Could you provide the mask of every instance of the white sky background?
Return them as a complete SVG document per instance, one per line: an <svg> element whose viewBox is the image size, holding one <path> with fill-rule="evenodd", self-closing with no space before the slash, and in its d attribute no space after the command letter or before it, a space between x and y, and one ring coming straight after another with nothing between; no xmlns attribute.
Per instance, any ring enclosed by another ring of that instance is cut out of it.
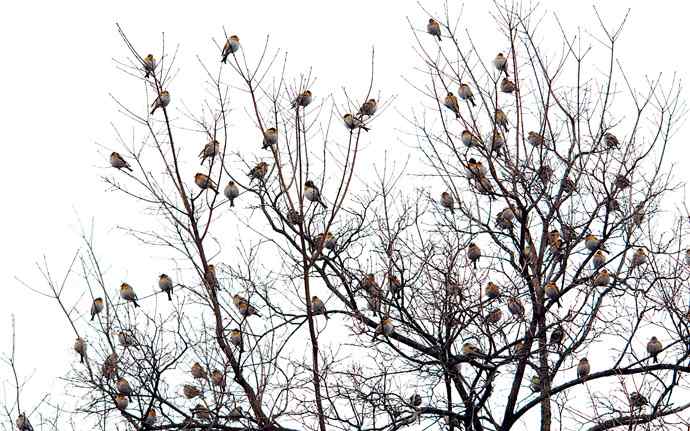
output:
<svg viewBox="0 0 690 431"><path fill-rule="evenodd" d="M4 59L0 74L0 141L2 145L0 180L4 186L1 218L0 281L4 295L0 307L0 351L10 344L10 314L16 314L20 373L36 373L22 403L32 405L31 396L53 389L59 395L64 384L57 380L76 359L72 351L73 333L54 303L27 290L15 280L16 276L40 288L40 278L32 264L46 254L56 276L60 276L80 242L77 215L87 224L94 217L97 228L96 246L105 260L114 294L121 279L141 274L140 279L161 272L148 251L113 227L140 219L139 206L117 193L105 193L106 186L100 178L108 161L102 156L117 148L111 122L128 131L131 124L119 114L109 92L143 108L142 85L117 69L111 58L123 58L128 54L114 28L119 21L138 50L160 52L161 31L165 31L168 47L181 44L177 64L181 71L171 87L173 109L185 101L191 107L198 106L200 83L205 77L194 55L215 66L219 55L211 39L222 40L224 27L231 34L238 34L248 55L255 57L262 47L266 33L270 33L273 47L288 49L290 71L297 72L312 66L318 81L314 89L317 98L332 93L342 101L342 85L359 95L367 90L371 46L376 48L375 90L386 96L397 95L394 109L389 109L373 126L370 145L359 169L381 162L384 150L394 150L402 158L415 143L394 130L404 125L396 109L406 113L416 100L416 92L402 79L418 61L406 17L410 17L419 30L424 28L427 18L414 1L374 1L352 0L345 2L319 1L228 1L207 3L158 1L76 2L23 1L4 6L0 19L0 42ZM685 82L687 75L687 14L678 2L604 1L599 8L613 26L630 6L632 10L618 53L628 73L638 83L647 74L678 72ZM496 46L495 24L489 15L489 2L473 1L466 3L464 23L489 61L503 46ZM594 29L596 25L590 1L544 1L572 31L578 24ZM683 160L688 132L679 132L671 148L669 160ZM241 109L236 109L235 128L253 127ZM425 7L441 12L441 1L424 1ZM147 287L145 280L136 284L141 291L154 288L155 277ZM259 142L234 143L248 146L254 151ZM687 180L687 171L677 171L678 179ZM191 142L195 153L201 143ZM554 49L559 35L553 34Z"/></svg>

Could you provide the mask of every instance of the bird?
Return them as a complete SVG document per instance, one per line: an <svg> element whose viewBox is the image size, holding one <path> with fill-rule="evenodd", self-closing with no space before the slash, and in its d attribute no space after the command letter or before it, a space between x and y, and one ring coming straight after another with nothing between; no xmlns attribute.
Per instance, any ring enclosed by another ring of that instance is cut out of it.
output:
<svg viewBox="0 0 690 431"><path fill-rule="evenodd" d="M384 317L376 328L374 338L382 334L387 337L393 334L395 328L392 320L389 316Z"/></svg>
<svg viewBox="0 0 690 431"><path fill-rule="evenodd" d="M483 354L480 348L469 342L465 342L462 347L462 351L463 355L470 357L478 357L482 355Z"/></svg>
<svg viewBox="0 0 690 431"><path fill-rule="evenodd" d="M459 104L457 98L452 92L448 92L445 98L443 103L445 107L446 107L456 114L456 118L460 118L459 109Z"/></svg>
<svg viewBox="0 0 690 431"><path fill-rule="evenodd" d="M638 392L631 392L629 398L631 407L636 408L641 408L648 404L648 400L645 396Z"/></svg>
<svg viewBox="0 0 690 431"><path fill-rule="evenodd" d="M474 108L475 106L476 108L476 104L474 100L474 96L472 90L469 85L465 84L466 83L461 83L459 87L458 93L458 97L462 100L466 100L470 102Z"/></svg>
<svg viewBox="0 0 690 431"><path fill-rule="evenodd" d="M442 192L440 201L442 206L443 207L450 210L451 213L454 213L454 198L449 192L445 191L443 192Z"/></svg>
<svg viewBox="0 0 690 431"><path fill-rule="evenodd" d="M499 212L496 216L496 220L495 222L496 226L502 229L511 230L512 230L513 226L513 218L508 218L503 216L503 212Z"/></svg>
<svg viewBox="0 0 690 431"><path fill-rule="evenodd" d="M577 375L578 379L582 379L583 384L590 372L590 365L588 360L586 357L581 359L580 360L577 367Z"/></svg>
<svg viewBox="0 0 690 431"><path fill-rule="evenodd" d="M254 315L261 317L261 316L258 312L255 307L246 302L242 303L241 302L238 306L239 313L244 317L248 317Z"/></svg>
<svg viewBox="0 0 690 431"><path fill-rule="evenodd" d="M481 142L478 137L476 137L473 133L468 130L464 130L461 134L461 139L463 143L466 147L479 146L480 146Z"/></svg>
<svg viewBox="0 0 690 431"><path fill-rule="evenodd" d="M216 369L211 372L211 381L214 386L223 387L225 386L225 376L220 370Z"/></svg>
<svg viewBox="0 0 690 431"><path fill-rule="evenodd" d="M600 248L601 242L596 236L590 233L585 236L585 246L588 250L592 251L595 251Z"/></svg>
<svg viewBox="0 0 690 431"><path fill-rule="evenodd" d="M323 233L323 238L321 240L324 248L328 250L334 250L337 246L337 241L334 235L329 231L324 234Z"/></svg>
<svg viewBox="0 0 690 431"><path fill-rule="evenodd" d="M534 392L540 392L541 390L541 381L539 376L537 375L533 375L530 380L530 389Z"/></svg>
<svg viewBox="0 0 690 431"><path fill-rule="evenodd" d="M152 54L148 54L144 57L143 62L143 64L145 72L145 78L149 78L150 75L153 74L157 66L157 64L155 58Z"/></svg>
<svg viewBox="0 0 690 431"><path fill-rule="evenodd" d="M127 397L126 396L122 394L118 394L115 398L115 403L116 407L120 410L125 410L127 407L129 402Z"/></svg>
<svg viewBox="0 0 690 431"><path fill-rule="evenodd" d="M505 143L505 138L501 133L499 130L494 130L494 132L490 138L489 141L491 145L490 146L490 150L493 151L499 151L504 147Z"/></svg>
<svg viewBox="0 0 690 431"><path fill-rule="evenodd" d="M360 108L358 112L358 116L359 115L373 116L377 109L377 101L373 98L371 98L365 102Z"/></svg>
<svg viewBox="0 0 690 431"><path fill-rule="evenodd" d="M472 263L473 263L473 266L476 270L477 266L477 263L481 256L481 251L479 247L474 243L470 243L467 250L467 256Z"/></svg>
<svg viewBox="0 0 690 431"><path fill-rule="evenodd" d="M653 335L647 344L647 351L649 355L653 358L654 362L654 363L658 363L658 355L661 351L663 347L662 346L661 342L654 336Z"/></svg>
<svg viewBox="0 0 690 431"><path fill-rule="evenodd" d="M242 335L241 331L237 328L234 329L230 331L230 341L234 346L239 348L240 352L244 352L243 342Z"/></svg>
<svg viewBox="0 0 690 431"><path fill-rule="evenodd" d="M185 384L183 387L183 395L188 399L192 399L201 395L201 391L197 387L193 385Z"/></svg>
<svg viewBox="0 0 690 431"><path fill-rule="evenodd" d="M552 345L557 345L557 346L561 344L565 336L565 334L563 328L559 325L553 330L549 339L549 343Z"/></svg>
<svg viewBox="0 0 690 431"><path fill-rule="evenodd" d="M242 408L236 405L231 409L230 410L228 415L231 420L238 420L242 418L243 416Z"/></svg>
<svg viewBox="0 0 690 431"><path fill-rule="evenodd" d="M594 286L607 286L610 282L610 275L608 271L604 268L595 276L593 282Z"/></svg>
<svg viewBox="0 0 690 431"><path fill-rule="evenodd" d="M309 105L312 101L312 92L309 90L305 90L300 93L297 96L293 101L291 106L292 108L305 107Z"/></svg>
<svg viewBox="0 0 690 431"><path fill-rule="evenodd" d="M191 374L193 378L198 379L206 379L207 377L207 372L199 362L196 362L192 365L191 370Z"/></svg>
<svg viewBox="0 0 690 431"><path fill-rule="evenodd" d="M123 282L120 287L120 297L126 301L133 303L135 307L139 307L137 300L137 296L132 287L127 282Z"/></svg>
<svg viewBox="0 0 690 431"><path fill-rule="evenodd" d="M268 172L268 163L262 161L258 163L252 168L248 174L250 178L250 182L256 179L262 182Z"/></svg>
<svg viewBox="0 0 690 431"><path fill-rule="evenodd" d="M422 397L418 393L414 393L416 394L411 395L409 399L409 404L414 407L419 407L422 403Z"/></svg>
<svg viewBox="0 0 690 431"><path fill-rule="evenodd" d="M159 275L159 279L158 284L160 290L166 293L169 301L172 301L173 283L172 279L167 275L163 273Z"/></svg>
<svg viewBox="0 0 690 431"><path fill-rule="evenodd" d="M528 134L527 139L530 144L537 147L542 146L543 146L544 142L544 136L536 132L532 131L531 130Z"/></svg>
<svg viewBox="0 0 690 431"><path fill-rule="evenodd" d="M298 225L302 223L303 219L303 218L298 211L292 208L291 208L287 211L286 216L286 220L289 224L294 225Z"/></svg>
<svg viewBox="0 0 690 431"><path fill-rule="evenodd" d="M500 290L498 286L494 283L490 281L489 281L485 288L485 295L490 299L496 299L500 297Z"/></svg>
<svg viewBox="0 0 690 431"><path fill-rule="evenodd" d="M319 188L315 185L313 181L307 180L304 184L304 197L311 202L316 202L323 206L325 210L326 206L323 202Z"/></svg>
<svg viewBox="0 0 690 431"><path fill-rule="evenodd" d="M123 331L119 331L117 334L119 344L124 347L129 347L134 345L136 341L134 337L130 334L127 332Z"/></svg>
<svg viewBox="0 0 690 431"><path fill-rule="evenodd" d="M630 264L631 268L634 268L639 266L642 265L647 262L648 257L646 252L644 248L641 247L636 250L631 259L631 263Z"/></svg>
<svg viewBox="0 0 690 431"><path fill-rule="evenodd" d="M477 161L475 158L470 158L467 162L466 170L466 174L468 178L479 178L486 175L488 171L481 161Z"/></svg>
<svg viewBox="0 0 690 431"><path fill-rule="evenodd" d="M626 176L622 174L618 174L615 178L614 184L618 189L622 190L627 188L631 186L631 182Z"/></svg>
<svg viewBox="0 0 690 431"><path fill-rule="evenodd" d="M527 349L527 347L524 341L522 340L518 340L513 346L514 354L518 356L523 356L529 353Z"/></svg>
<svg viewBox="0 0 690 431"><path fill-rule="evenodd" d="M133 170L128 162L117 152L112 152L110 156L110 161L111 167L113 167L120 170L124 168L125 169L130 170L128 171L133 172Z"/></svg>
<svg viewBox="0 0 690 431"><path fill-rule="evenodd" d="M595 253L592 257L592 264L594 268L594 269L598 269L602 267L606 263L607 259L606 255L603 251L599 249Z"/></svg>
<svg viewBox="0 0 690 431"><path fill-rule="evenodd" d="M343 116L343 121L347 129L354 130L358 128L367 131L371 130L369 129L360 118L354 116L350 113L348 113Z"/></svg>
<svg viewBox="0 0 690 431"><path fill-rule="evenodd" d="M210 412L208 408L204 405L199 403L194 408L190 409L192 415L202 420L209 420L210 418Z"/></svg>
<svg viewBox="0 0 690 431"><path fill-rule="evenodd" d="M205 145L199 154L200 159L202 164L208 159L212 160L219 154L220 145L218 141L214 139L206 144Z"/></svg>
<svg viewBox="0 0 690 431"><path fill-rule="evenodd" d="M130 396L132 393L132 389L129 383L124 377L120 377L116 382L116 388L119 393L125 395Z"/></svg>
<svg viewBox="0 0 690 431"><path fill-rule="evenodd" d="M553 169L549 166L545 164L540 166L537 171L537 174L539 178L544 185L547 185L551 180L553 176Z"/></svg>
<svg viewBox="0 0 690 431"><path fill-rule="evenodd" d="M402 292L403 286L400 280L397 276L393 274L389 274L388 277L389 288L390 292L394 295L396 295Z"/></svg>
<svg viewBox="0 0 690 431"><path fill-rule="evenodd" d="M152 109L150 113L152 116L158 108L166 108L170 102L170 93L166 90L162 90L158 96L151 105Z"/></svg>
<svg viewBox="0 0 690 431"><path fill-rule="evenodd" d="M500 109L496 109L495 114L495 122L498 127L503 129L503 131L507 133L508 131L508 119L505 113Z"/></svg>
<svg viewBox="0 0 690 431"><path fill-rule="evenodd" d="M685 253L685 263L686 265L690 265L690 249L687 249Z"/></svg>
<svg viewBox="0 0 690 431"><path fill-rule="evenodd" d="M230 207L234 207L234 201L239 195L239 189L237 185L234 181L230 180L224 189L224 193L225 197L229 200L230 204Z"/></svg>
<svg viewBox="0 0 690 431"><path fill-rule="evenodd" d="M619 141L617 137L611 133L607 132L603 136L604 141L607 147L610 148L616 148L620 146L620 145Z"/></svg>
<svg viewBox="0 0 690 431"><path fill-rule="evenodd" d="M93 300L93 302L91 308L91 321L93 321L96 315L102 311L104 307L104 303L103 298L99 297L98 297Z"/></svg>
<svg viewBox="0 0 690 431"><path fill-rule="evenodd" d="M525 312L525 308L519 298L515 297L508 297L507 304L508 308L512 315L522 318Z"/></svg>
<svg viewBox="0 0 690 431"><path fill-rule="evenodd" d="M278 132L276 127L270 127L263 132L263 140L262 149L267 149L274 145L276 145L278 140Z"/></svg>
<svg viewBox="0 0 690 431"><path fill-rule="evenodd" d="M486 317L486 322L490 324L495 324L499 322L501 320L502 316L502 311L499 307L488 312L487 316Z"/></svg>
<svg viewBox="0 0 690 431"><path fill-rule="evenodd" d="M434 36L440 41L442 40L441 35L441 30L440 25L437 21L432 18L429 18L426 29L428 33Z"/></svg>
<svg viewBox="0 0 690 431"><path fill-rule="evenodd" d="M202 190L210 189L216 193L218 193L217 186L213 180L207 175L202 173L196 173L194 179L196 185Z"/></svg>
<svg viewBox="0 0 690 431"><path fill-rule="evenodd" d="M549 232L548 237L548 242L551 252L555 254L559 254L562 244L560 233L557 229L554 229Z"/></svg>
<svg viewBox="0 0 690 431"><path fill-rule="evenodd" d="M20 413L16 419L15 423L18 430L21 431L34 431L34 429L25 413Z"/></svg>
<svg viewBox="0 0 690 431"><path fill-rule="evenodd" d="M499 52L494 59L493 62L494 67L500 72L504 72L507 78L509 75L507 69L507 59L502 52Z"/></svg>
<svg viewBox="0 0 690 431"><path fill-rule="evenodd" d="M209 263L206 270L204 274L204 278L209 288L213 290L220 290L220 285L216 274L215 265Z"/></svg>
<svg viewBox="0 0 690 431"><path fill-rule="evenodd" d="M86 356L86 344L83 338L79 337L77 337L74 344L74 349L80 356L80 363L83 363Z"/></svg>
<svg viewBox="0 0 690 431"><path fill-rule="evenodd" d="M501 81L500 88L503 93L507 93L509 94L514 92L516 88L516 87L513 81L512 81L506 77Z"/></svg>
<svg viewBox="0 0 690 431"><path fill-rule="evenodd" d="M546 297L552 301L557 303L557 304L559 308L561 306L559 298L560 297L560 293L558 288L555 282L551 281L546 284L545 289L545 293Z"/></svg>
<svg viewBox="0 0 690 431"><path fill-rule="evenodd" d="M157 413L155 409L153 408L149 408L146 414L146 416L144 420L144 423L149 426L154 426L157 420Z"/></svg>
<svg viewBox="0 0 690 431"><path fill-rule="evenodd" d="M327 320L330 317L326 314L326 310L325 305L321 299L317 296L313 296L311 300L311 308L312 314L316 315L320 315L323 314Z"/></svg>
<svg viewBox="0 0 690 431"><path fill-rule="evenodd" d="M226 64L227 58L230 54L234 54L236 52L240 49L240 44L239 37L235 35L231 35L226 41L223 48L221 62Z"/></svg>

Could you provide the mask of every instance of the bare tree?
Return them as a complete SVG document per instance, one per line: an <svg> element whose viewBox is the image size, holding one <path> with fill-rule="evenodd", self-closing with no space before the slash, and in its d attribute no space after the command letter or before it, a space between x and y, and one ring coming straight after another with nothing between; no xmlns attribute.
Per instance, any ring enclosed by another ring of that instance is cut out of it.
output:
<svg viewBox="0 0 690 431"><path fill-rule="evenodd" d="M369 87L329 94L309 71L289 75L286 56L265 41L259 49L224 32L216 60L197 59L203 78L204 106L196 113L175 97L177 51L170 52L164 39L159 53L141 52L118 25L128 55L117 66L146 89L140 106L127 106L115 98L121 113L144 135L127 141L117 128L118 143L103 180L115 191L138 202L156 225L121 228L147 246L167 251L170 260L146 280L120 280L117 293L89 227L64 280L80 278L86 289L76 292L53 280L46 263L39 266L49 289L40 291L54 299L74 328L78 362L67 378L78 397L75 415L101 428L238 430L353 429L370 431L436 427L472 430L508 430L539 422L541 429L682 429L687 426L688 312L683 293L690 261L684 247L687 220L662 213L662 200L678 188L664 161L667 147L685 112L679 81L658 78L636 86L615 55L627 15L613 28L594 10L599 32L572 34L537 7L495 3L493 17L504 44L494 48L477 45L447 3L440 15L425 9L409 23L420 65L407 81L418 93L419 104L403 113L419 164L413 167L386 160L372 173L360 167L366 135L395 98L382 99L372 50ZM224 224L229 218L241 225L242 234L230 239Z"/></svg>

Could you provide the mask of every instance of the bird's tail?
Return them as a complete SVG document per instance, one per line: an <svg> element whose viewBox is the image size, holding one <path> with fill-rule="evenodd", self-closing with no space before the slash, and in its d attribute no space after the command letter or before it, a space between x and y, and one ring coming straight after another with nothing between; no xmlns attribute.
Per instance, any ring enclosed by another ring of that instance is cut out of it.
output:
<svg viewBox="0 0 690 431"><path fill-rule="evenodd" d="M224 56L223 54L221 61L223 64L227 64L227 59L228 55L226 53Z"/></svg>
<svg viewBox="0 0 690 431"><path fill-rule="evenodd" d="M132 300L133 303L135 307L140 307L140 306L136 300Z"/></svg>
<svg viewBox="0 0 690 431"><path fill-rule="evenodd" d="M474 98L470 98L469 100L474 108L475 106L476 108L476 102L475 104Z"/></svg>
<svg viewBox="0 0 690 431"><path fill-rule="evenodd" d="M158 106L156 103L150 113L152 116L156 110L158 107Z"/></svg>
<svg viewBox="0 0 690 431"><path fill-rule="evenodd" d="M167 295L169 301L172 301L172 288L171 288L166 291Z"/></svg>
<svg viewBox="0 0 690 431"><path fill-rule="evenodd" d="M90 320L93 321L95 317L96 314L95 313L93 314L92 315Z"/></svg>
<svg viewBox="0 0 690 431"><path fill-rule="evenodd" d="M364 130L368 132L369 130L370 132L370 128L366 126L362 125L363 126L359 126Z"/></svg>
<svg viewBox="0 0 690 431"><path fill-rule="evenodd" d="M443 40L442 39L440 35L438 33L436 36L439 42Z"/></svg>
<svg viewBox="0 0 690 431"><path fill-rule="evenodd" d="M234 207L234 199L230 199L230 207Z"/></svg>

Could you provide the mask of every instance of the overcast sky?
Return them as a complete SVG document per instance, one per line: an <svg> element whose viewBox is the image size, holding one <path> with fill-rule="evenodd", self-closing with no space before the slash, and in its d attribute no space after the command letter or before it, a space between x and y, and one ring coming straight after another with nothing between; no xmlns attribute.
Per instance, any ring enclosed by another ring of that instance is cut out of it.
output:
<svg viewBox="0 0 690 431"><path fill-rule="evenodd" d="M149 265L148 254L137 249L136 243L113 228L139 217L135 206L119 195L107 192L101 177L107 164L102 155L116 147L111 122L129 131L110 94L132 101L141 95L141 85L117 69L113 59L127 56L114 24L120 22L137 48L145 52L159 50L162 31L171 46L180 45L178 64L181 72L171 88L176 100L195 100L203 75L195 56L210 62L217 62L217 49L211 39L221 40L224 29L240 36L244 49L258 52L268 32L274 46L287 49L292 72L314 67L320 94L339 93L342 86L366 91L370 50L376 48L376 90L388 96L397 95L396 108L404 112L415 100L415 93L403 79L416 62L408 16L418 30L424 27L426 18L415 1L274 1L173 2L169 1L63 2L25 0L4 6L0 19L0 44L4 60L0 72L0 131L3 195L0 285L4 294L0 307L0 352L10 345L10 313L17 316L21 373L37 372L26 396L63 385L57 380L75 359L72 349L73 335L54 303L24 288L14 277L40 287L40 279L33 266L45 253L58 278L79 244L79 216L86 224L95 219L99 248L115 281L134 271L133 266ZM684 81L687 77L687 15L677 1L602 1L602 15L616 22L629 6L633 9L618 52L628 73L640 81L645 74L678 72ZM466 4L463 24L468 27L478 45L486 41L487 56L497 52L488 2L474 0ZM594 29L593 15L590 1L543 1L572 30L578 25ZM395 136L401 119L394 108L379 120L370 139L379 150L407 151L403 136ZM680 131L670 151L676 161L685 159L688 133ZM440 2L434 0L422 2L430 10L440 10ZM687 179L688 171L678 171L678 179Z"/></svg>

